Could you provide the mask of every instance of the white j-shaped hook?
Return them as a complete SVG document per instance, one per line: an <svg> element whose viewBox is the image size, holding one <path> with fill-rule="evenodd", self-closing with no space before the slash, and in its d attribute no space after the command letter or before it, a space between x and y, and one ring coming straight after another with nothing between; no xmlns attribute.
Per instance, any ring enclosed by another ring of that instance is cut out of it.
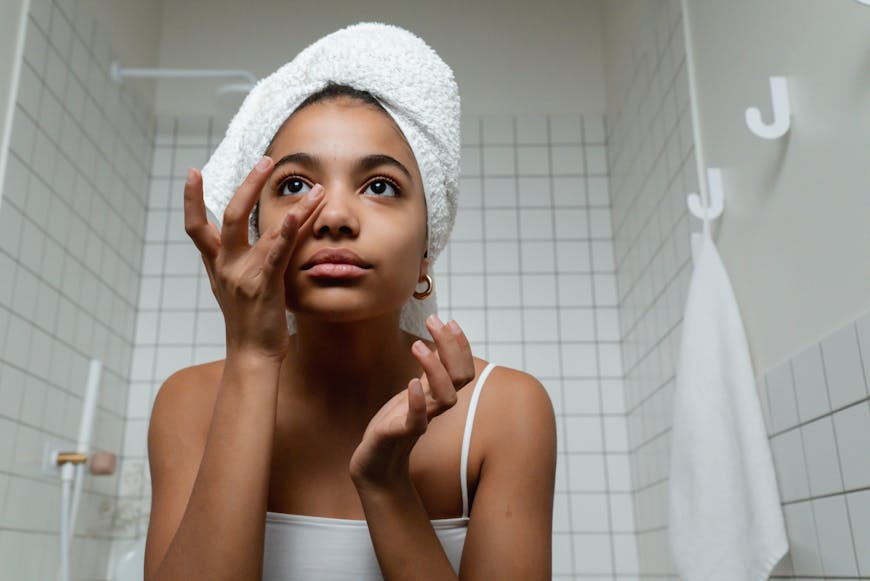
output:
<svg viewBox="0 0 870 581"><path fill-rule="evenodd" d="M790 129L790 107L786 77L776 76L769 77L774 120L771 124L764 123L759 109L755 107L747 108L745 114L746 123L749 129L758 136L767 139L775 139L781 137Z"/></svg>
<svg viewBox="0 0 870 581"><path fill-rule="evenodd" d="M860 3L866 6L870 6L870 0L856 0Z"/></svg>
<svg viewBox="0 0 870 581"><path fill-rule="evenodd" d="M688 195L687 200L689 209L694 216L706 222L717 218L723 213L724 207L724 195L720 168L712 167L707 169L708 179L708 191L710 199L710 206L704 206L701 198L698 193L692 193Z"/></svg>

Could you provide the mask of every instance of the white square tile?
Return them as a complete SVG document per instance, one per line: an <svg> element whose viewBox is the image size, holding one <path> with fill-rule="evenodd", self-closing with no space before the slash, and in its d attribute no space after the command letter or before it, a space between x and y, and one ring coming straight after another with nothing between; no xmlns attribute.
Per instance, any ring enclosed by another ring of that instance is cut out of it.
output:
<svg viewBox="0 0 870 581"><path fill-rule="evenodd" d="M553 198L555 206L585 206L587 202L586 199L586 180L581 176L556 176L552 178L553 190Z"/></svg>
<svg viewBox="0 0 870 581"><path fill-rule="evenodd" d="M845 498L842 494L826 498L819 498L812 501L816 524L822 566L826 576L853 576L858 574L857 565L855 558L855 549L852 542L850 525L847 516Z"/></svg>
<svg viewBox="0 0 870 581"><path fill-rule="evenodd" d="M224 343L226 335L225 323L223 315L221 311L196 311L196 335L195 340L197 344L215 344L220 345Z"/></svg>
<svg viewBox="0 0 870 581"><path fill-rule="evenodd" d="M458 199L459 210L457 216L463 213L466 208L479 208L483 206L482 187L482 180L478 177L460 177Z"/></svg>
<svg viewBox="0 0 870 581"><path fill-rule="evenodd" d="M591 275L583 274L566 274L558 273L557 278L558 284L560 305L564 307L571 306L593 306L592 291L592 279Z"/></svg>
<svg viewBox="0 0 870 581"><path fill-rule="evenodd" d="M550 174L549 159L549 146L523 145L516 148L516 153L517 159L516 168L518 175L534 175L545 176Z"/></svg>
<svg viewBox="0 0 870 581"><path fill-rule="evenodd" d="M555 343L550 343L532 344L526 343L524 346L524 359L527 372L539 378L556 378L562 375L559 363L559 346Z"/></svg>
<svg viewBox="0 0 870 581"><path fill-rule="evenodd" d="M568 469L567 473L570 490L578 492L599 491L606 491L604 455L599 453L592 453L590 454L568 454Z"/></svg>
<svg viewBox="0 0 870 581"><path fill-rule="evenodd" d="M462 307L483 307L485 304L483 277L478 275L464 275L450 277L450 287L449 291L451 304L451 308Z"/></svg>
<svg viewBox="0 0 870 581"><path fill-rule="evenodd" d="M509 177L483 177L483 197L484 203L488 208L501 207L515 207L517 204L517 181L514 175Z"/></svg>
<svg viewBox="0 0 870 581"><path fill-rule="evenodd" d="M608 173L607 158L607 153L606 146L602 145L585 145L586 167L586 173L593 175L602 175Z"/></svg>
<svg viewBox="0 0 870 581"><path fill-rule="evenodd" d="M192 242L185 243L172 243L166 244L166 259L164 267L164 273L170 275L192 275L198 272L202 266L202 260L200 252Z"/></svg>
<svg viewBox="0 0 870 581"><path fill-rule="evenodd" d="M147 442L148 420L142 419L128 419L125 423L125 433L122 453L126 456L141 456L145 454L147 449Z"/></svg>
<svg viewBox="0 0 870 581"><path fill-rule="evenodd" d="M141 283L139 290L139 294L138 309L157 309L159 305L161 284L162 280L160 276L142 276Z"/></svg>
<svg viewBox="0 0 870 581"><path fill-rule="evenodd" d="M604 413L625 413L626 408L625 403L623 380L621 379L601 379L602 407Z"/></svg>
<svg viewBox="0 0 870 581"><path fill-rule="evenodd" d="M167 312L165 311L160 314L160 328L157 340L161 345L172 344L182 344L193 343L193 331L194 313L188 312Z"/></svg>
<svg viewBox="0 0 870 581"><path fill-rule="evenodd" d="M870 407L866 401L845 409L834 414L833 421L840 461L843 473L844 485L847 490L861 488L870 486L870 459L867 454L870 449Z"/></svg>
<svg viewBox="0 0 870 581"><path fill-rule="evenodd" d="M588 195L588 204L591 206L601 206L610 204L609 183L609 178L604 176L587 176L586 183Z"/></svg>
<svg viewBox="0 0 870 581"><path fill-rule="evenodd" d="M516 241L499 241L495 242L486 242L487 270L492 273L513 273L519 271L519 243Z"/></svg>
<svg viewBox="0 0 870 581"><path fill-rule="evenodd" d="M594 309L588 308L569 308L563 307L560 309L561 329L561 339L564 341L595 341L595 313Z"/></svg>
<svg viewBox="0 0 870 581"><path fill-rule="evenodd" d="M596 347L594 344L577 343L561 343L562 364L565 376L570 377L595 377L599 375L599 371Z"/></svg>
<svg viewBox="0 0 870 581"><path fill-rule="evenodd" d="M557 576L564 575L569 577L573 574L572 551L572 542L571 535L566 534L554 533L552 540L552 575Z"/></svg>
<svg viewBox="0 0 870 581"><path fill-rule="evenodd" d="M557 311L553 308L548 309L538 308L524 308L523 311L523 338L527 341L552 341L554 342L559 340L559 334L557 316Z"/></svg>
<svg viewBox="0 0 870 581"><path fill-rule="evenodd" d="M154 357L154 381L162 382L173 373L183 368L189 367L192 363L192 350L191 346L160 346L155 350Z"/></svg>
<svg viewBox="0 0 870 581"><path fill-rule="evenodd" d="M473 146L463 146L461 150L460 165L460 170L461 176L480 176L482 173L481 149L479 145Z"/></svg>
<svg viewBox="0 0 870 581"><path fill-rule="evenodd" d="M488 307L517 307L522 304L520 293L520 280L518 275L487 275L486 280L486 302Z"/></svg>
<svg viewBox="0 0 870 581"><path fill-rule="evenodd" d="M809 487L805 460L800 430L789 430L771 439L770 443L780 495L782 502L788 502L809 497Z"/></svg>
<svg viewBox="0 0 870 581"><path fill-rule="evenodd" d="M632 493L629 459L629 454L618 454L610 453L606 455L607 471L609 487L608 489L612 492L619 491Z"/></svg>
<svg viewBox="0 0 870 581"><path fill-rule="evenodd" d="M570 241L560 240L556 242L556 249L558 257L557 268L560 273L565 272L571 273L586 272L591 272L590 246L588 242L580 241Z"/></svg>
<svg viewBox="0 0 870 581"><path fill-rule="evenodd" d="M618 377L622 377L623 373L622 354L621 344L617 343L613 343L599 342L597 346L598 350L599 368L600 376L613 378Z"/></svg>
<svg viewBox="0 0 870 581"><path fill-rule="evenodd" d="M606 416L602 418L604 428L605 448L607 452L628 452L627 437L627 428L624 416Z"/></svg>
<svg viewBox="0 0 870 581"><path fill-rule="evenodd" d="M487 240L500 239L507 239L512 240L518 238L518 222L517 211L512 209L487 209L485 213L485 232Z"/></svg>
<svg viewBox="0 0 870 581"><path fill-rule="evenodd" d="M862 356L865 384L868 388L868 394L870 394L870 312L856 321L856 325L859 343L859 349Z"/></svg>
<svg viewBox="0 0 870 581"><path fill-rule="evenodd" d="M551 164L553 175L580 175L584 173L584 167L583 150L582 146L576 145L553 145L551 148Z"/></svg>
<svg viewBox="0 0 870 581"><path fill-rule="evenodd" d="M524 240L549 240L553 238L554 230L554 220L552 211L548 209L523 209L519 211L520 233L520 237Z"/></svg>
<svg viewBox="0 0 870 581"><path fill-rule="evenodd" d="M633 532L634 530L633 506L631 494L610 494L609 497L611 521L613 525L612 531Z"/></svg>
<svg viewBox="0 0 870 581"><path fill-rule="evenodd" d="M551 208L553 204L551 191L552 183L551 179L546 176L535 176L531 177L525 176L516 178L517 200L518 206L524 208Z"/></svg>
<svg viewBox="0 0 870 581"><path fill-rule="evenodd" d="M572 208L567 208L556 211L555 218L555 234L558 239L585 239L589 237L588 211L586 209Z"/></svg>
<svg viewBox="0 0 870 581"><path fill-rule="evenodd" d="M611 573L612 551L609 534L574 534L575 573Z"/></svg>
<svg viewBox="0 0 870 581"><path fill-rule="evenodd" d="M523 349L520 342L512 344L503 344L491 343L488 347L489 360L501 365L517 369L525 369ZM490 328L490 334L492 337L492 331Z"/></svg>
<svg viewBox="0 0 870 581"><path fill-rule="evenodd" d="M529 307L553 307L557 306L556 295L556 276L552 274L527 274L522 276L522 294L524 306Z"/></svg>
<svg viewBox="0 0 870 581"><path fill-rule="evenodd" d="M854 544L856 548L870 547L870 490L864 490L845 495L851 523ZM862 549L857 551L858 567L861 575L867 575L870 571L870 552Z"/></svg>
<svg viewBox="0 0 870 581"><path fill-rule="evenodd" d="M499 175L514 175L516 171L515 156L515 149L511 146L502 146L492 145L483 147L482 154L482 158L483 174L488 176Z"/></svg>
<svg viewBox="0 0 870 581"><path fill-rule="evenodd" d="M797 407L791 367L788 361L771 370L767 375L767 382L771 413L772 431L778 432L795 425L798 421Z"/></svg>
<svg viewBox="0 0 870 581"><path fill-rule="evenodd" d="M158 318L157 313L151 312L140 312L136 319L136 327L135 344L152 344L156 343L157 337L157 324Z"/></svg>
<svg viewBox="0 0 870 581"><path fill-rule="evenodd" d="M570 507L568 499L569 494L564 492L560 492L554 494L553 529L553 533L563 533L571 531L570 516Z"/></svg>
<svg viewBox="0 0 870 581"><path fill-rule="evenodd" d="M527 241L523 240L521 243L521 263L522 271L528 273L553 273L555 270L554 244L549 241Z"/></svg>
<svg viewBox="0 0 870 581"><path fill-rule="evenodd" d="M473 351L478 351L478 346L482 347L486 341L486 315L484 309L463 309L452 313L452 317L457 321L471 344ZM449 320L445 318L445 323Z"/></svg>
<svg viewBox="0 0 870 581"><path fill-rule="evenodd" d="M460 120L461 136L461 142L463 145L472 144L479 144L481 141L481 124L479 116L462 115Z"/></svg>
<svg viewBox="0 0 870 581"><path fill-rule="evenodd" d="M451 243L450 258L450 270L451 274L478 274L484 272L483 246L482 242L469 242L455 241Z"/></svg>
<svg viewBox="0 0 870 581"><path fill-rule="evenodd" d="M797 404L800 420L804 422L832 411L828 397L828 390L825 379L820 348L819 344L815 344L793 358L792 363Z"/></svg>
<svg viewBox="0 0 870 581"><path fill-rule="evenodd" d="M834 493L843 491L843 486L835 441L832 421L830 415L801 427L807 463L811 495L817 495Z"/></svg>
<svg viewBox="0 0 870 581"><path fill-rule="evenodd" d="M580 531L585 532L609 532L608 511L607 495L602 493L584 493L582 494L573 494L571 500L571 514L572 523L576 523L574 532Z"/></svg>
<svg viewBox="0 0 870 581"><path fill-rule="evenodd" d="M197 287L198 281L197 277L191 276L168 276L163 279L163 284L160 305L162 309L195 309L197 302ZM207 289L211 292L210 284Z"/></svg>
<svg viewBox="0 0 870 581"><path fill-rule="evenodd" d="M487 316L488 339L491 341L515 341L524 340L522 329L522 311L518 309L487 309Z"/></svg>
<svg viewBox="0 0 870 581"><path fill-rule="evenodd" d="M618 310L614 308L597 307L595 311L597 334L597 340L604 341L620 341Z"/></svg>
<svg viewBox="0 0 870 581"><path fill-rule="evenodd" d="M563 386L564 396L565 413L572 414L596 414L601 412L601 405L598 381L594 380L567 379L562 382Z"/></svg>
<svg viewBox="0 0 870 581"><path fill-rule="evenodd" d="M849 324L822 341L821 346L824 366L832 408L836 409L867 397L867 389L864 378L856 328L854 324Z"/></svg>
<svg viewBox="0 0 870 581"><path fill-rule="evenodd" d="M594 238L604 238L609 239L613 237L613 233L611 223L611 214L609 208L593 208L589 210L590 235Z"/></svg>
<svg viewBox="0 0 870 581"><path fill-rule="evenodd" d="M150 418L151 410L153 406L153 401L151 395L151 382L132 382L129 388L126 413L128 418L143 419Z"/></svg>

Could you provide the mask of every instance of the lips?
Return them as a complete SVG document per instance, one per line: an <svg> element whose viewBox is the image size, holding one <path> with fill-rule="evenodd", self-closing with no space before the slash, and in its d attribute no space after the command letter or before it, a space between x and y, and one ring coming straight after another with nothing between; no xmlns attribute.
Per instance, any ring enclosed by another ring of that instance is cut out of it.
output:
<svg viewBox="0 0 870 581"><path fill-rule="evenodd" d="M373 266L365 261L356 254L345 248L326 248L316 251L301 268L312 276L332 278L344 278L360 276Z"/></svg>

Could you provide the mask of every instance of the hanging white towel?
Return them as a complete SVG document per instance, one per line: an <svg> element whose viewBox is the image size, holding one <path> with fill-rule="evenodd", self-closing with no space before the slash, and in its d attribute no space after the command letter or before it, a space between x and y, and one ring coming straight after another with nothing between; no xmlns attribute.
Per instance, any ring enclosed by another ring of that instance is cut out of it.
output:
<svg viewBox="0 0 870 581"><path fill-rule="evenodd" d="M772 569L789 549L772 459L757 392L748 346L736 301L729 279L712 239L706 229L703 234L692 234L694 270L690 283L682 327L680 358L677 369L672 436L669 511L671 548L680 577L685 581L767 581Z"/></svg>

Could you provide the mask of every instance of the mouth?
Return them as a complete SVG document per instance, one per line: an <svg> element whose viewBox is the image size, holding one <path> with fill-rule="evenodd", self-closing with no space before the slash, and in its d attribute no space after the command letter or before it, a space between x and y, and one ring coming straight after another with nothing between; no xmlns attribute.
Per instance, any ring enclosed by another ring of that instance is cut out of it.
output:
<svg viewBox="0 0 870 581"><path fill-rule="evenodd" d="M372 266L350 250L342 249L326 248L315 253L307 262L302 265L301 270L306 272L311 276L323 278L354 278L364 275Z"/></svg>

